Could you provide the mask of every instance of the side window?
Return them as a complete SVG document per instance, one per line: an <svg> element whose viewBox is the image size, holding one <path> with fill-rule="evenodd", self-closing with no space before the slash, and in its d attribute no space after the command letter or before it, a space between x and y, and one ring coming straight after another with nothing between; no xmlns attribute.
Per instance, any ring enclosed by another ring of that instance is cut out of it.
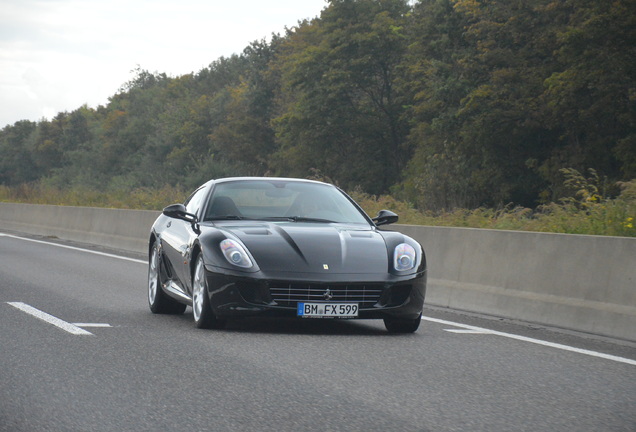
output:
<svg viewBox="0 0 636 432"><path fill-rule="evenodd" d="M200 188L193 193L185 202L186 210L188 213L197 214L204 200L206 193L205 195L206 188Z"/></svg>

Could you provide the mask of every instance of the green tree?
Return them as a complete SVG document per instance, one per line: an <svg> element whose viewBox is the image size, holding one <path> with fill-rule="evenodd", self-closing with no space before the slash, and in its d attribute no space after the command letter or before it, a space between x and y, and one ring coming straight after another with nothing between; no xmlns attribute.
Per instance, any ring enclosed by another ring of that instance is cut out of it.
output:
<svg viewBox="0 0 636 432"><path fill-rule="evenodd" d="M563 166L570 166L581 170L585 167L593 167L599 172L614 178L626 180L636 177L636 0L597 1L593 0L567 0L550 2L546 9L552 16L561 17L563 24L555 30L559 47L554 51L556 70L546 78L544 98L548 109L546 120L561 136L556 157L566 160Z"/></svg>
<svg viewBox="0 0 636 432"><path fill-rule="evenodd" d="M225 88L224 93L223 119L214 130L211 137L217 156L227 163L234 164L238 174L249 175L262 175L268 172L270 155L276 150L275 134L270 123L275 103L275 98L279 91L280 79L272 65L282 40L281 36L273 35L271 43L260 41L253 42L243 51L244 67L241 72L238 82Z"/></svg>
<svg viewBox="0 0 636 432"><path fill-rule="evenodd" d="M374 193L384 192L398 180L402 169L410 155L410 150L404 145L408 127L401 115L405 103L395 84L399 73L398 68L408 42L405 36L406 17L410 9L406 1L341 0L332 2L323 11L319 20L305 23L288 35L287 44L280 59L282 63L282 114L273 120L282 148L275 163L279 171L305 177L311 168L316 168L345 186L359 185Z"/></svg>
<svg viewBox="0 0 636 432"><path fill-rule="evenodd" d="M420 208L439 209L477 206L483 195L475 193L475 183L471 177L480 169L482 159L479 153L467 148L461 133L463 123L459 115L463 100L479 84L479 76L467 70L476 52L466 37L466 28L471 24L466 16L457 9L452 0L428 0L417 3L410 18L409 32L410 46L404 58L405 79L400 83L411 96L412 103L407 113L412 126L408 139L409 144L415 148L415 152L408 165L404 181L393 189L394 193L414 203Z"/></svg>
<svg viewBox="0 0 636 432"><path fill-rule="evenodd" d="M17 122L13 125L7 126L0 131L0 184L9 185L16 185L31 182L38 179L41 175L38 171L35 164L32 159L30 150L24 146L35 132L38 125L34 122L23 120Z"/></svg>

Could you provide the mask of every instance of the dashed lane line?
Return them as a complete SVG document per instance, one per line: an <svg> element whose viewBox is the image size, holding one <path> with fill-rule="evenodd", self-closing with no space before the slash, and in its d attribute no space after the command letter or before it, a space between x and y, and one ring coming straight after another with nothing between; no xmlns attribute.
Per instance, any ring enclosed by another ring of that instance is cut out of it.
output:
<svg viewBox="0 0 636 432"><path fill-rule="evenodd" d="M93 334L73 324L69 323L49 314L22 302L6 302L10 305L34 317L46 322L74 335L93 335Z"/></svg>
<svg viewBox="0 0 636 432"><path fill-rule="evenodd" d="M71 323L74 325L78 327L85 328L83 327L102 328L108 328L113 327L109 324L105 323Z"/></svg>
<svg viewBox="0 0 636 432"><path fill-rule="evenodd" d="M457 334L493 334L489 331L475 330L469 329L444 329L444 331Z"/></svg>

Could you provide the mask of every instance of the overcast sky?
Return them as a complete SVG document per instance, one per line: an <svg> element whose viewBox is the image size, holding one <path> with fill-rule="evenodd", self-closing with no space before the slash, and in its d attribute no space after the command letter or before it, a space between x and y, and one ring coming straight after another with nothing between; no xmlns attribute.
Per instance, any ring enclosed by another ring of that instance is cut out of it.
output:
<svg viewBox="0 0 636 432"><path fill-rule="evenodd" d="M50 119L61 111L72 111L85 104L93 108L106 104L122 85L135 75L130 72L138 66L151 72L164 72L172 77L199 71L220 57L240 53L252 40L269 39L272 33L282 33L285 27L294 27L299 20L316 17L327 4L325 0L34 0L0 0L0 129L19 120L39 121L44 118Z"/></svg>

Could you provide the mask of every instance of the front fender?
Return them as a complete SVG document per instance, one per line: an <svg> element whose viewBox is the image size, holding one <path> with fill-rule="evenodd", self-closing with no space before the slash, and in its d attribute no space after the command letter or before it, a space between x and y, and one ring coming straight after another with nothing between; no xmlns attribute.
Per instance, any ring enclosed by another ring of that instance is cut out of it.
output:
<svg viewBox="0 0 636 432"><path fill-rule="evenodd" d="M248 274L259 272L260 269L256 260L247 247L235 236L229 232L216 229L203 229L198 238L198 246L203 256L205 266L211 266L228 270L244 272ZM224 239L231 239L240 243L249 255L253 263L253 267L248 269L235 266L228 262L224 256L221 249L220 244Z"/></svg>

